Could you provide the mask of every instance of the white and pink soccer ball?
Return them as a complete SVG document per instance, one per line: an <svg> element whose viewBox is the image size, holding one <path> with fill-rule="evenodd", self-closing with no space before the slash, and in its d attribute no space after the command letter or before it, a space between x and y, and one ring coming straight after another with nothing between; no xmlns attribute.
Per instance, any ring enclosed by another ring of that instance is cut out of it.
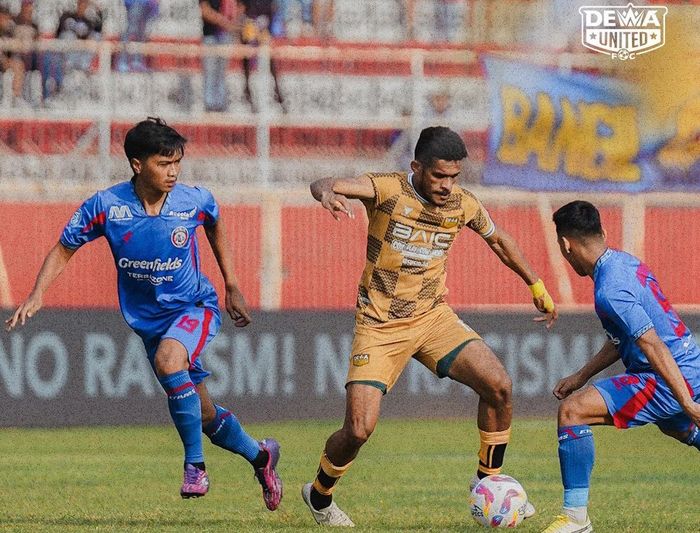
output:
<svg viewBox="0 0 700 533"><path fill-rule="evenodd" d="M513 528L518 526L523 520L528 499L525 491L518 481L507 475L491 475L480 480L471 492L469 501L472 517L481 525L492 528Z"/></svg>

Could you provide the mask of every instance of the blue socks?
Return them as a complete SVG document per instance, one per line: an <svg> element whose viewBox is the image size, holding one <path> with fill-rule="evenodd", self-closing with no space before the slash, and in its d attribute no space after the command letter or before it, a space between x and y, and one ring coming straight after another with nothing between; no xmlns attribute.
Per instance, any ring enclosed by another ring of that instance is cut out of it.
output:
<svg viewBox="0 0 700 533"><path fill-rule="evenodd" d="M686 444L699 450L700 450L700 430L697 426L693 425L693 430L692 428L688 437L685 442Z"/></svg>
<svg viewBox="0 0 700 533"><path fill-rule="evenodd" d="M201 404L199 396L187 370L183 370L172 374L158 377L159 382L167 394L169 411L185 448L185 463L203 463L204 459L201 435Z"/></svg>
<svg viewBox="0 0 700 533"><path fill-rule="evenodd" d="M558 432L560 465L564 490L564 508L571 508L586 507L588 503L590 477L594 462L594 445L593 436L590 426L585 425L559 427Z"/></svg>
<svg viewBox="0 0 700 533"><path fill-rule="evenodd" d="M252 463L256 458L261 450L259 443L245 432L235 415L226 409L216 404L216 418L202 430L210 439L212 443L222 448L242 456Z"/></svg>
<svg viewBox="0 0 700 533"><path fill-rule="evenodd" d="M168 396L168 405L171 416L185 448L185 463L196 464L204 462L201 432L205 433L215 445L242 456L252 463L257 459L261 451L260 444L245 432L235 415L223 407L216 405L216 418L202 430L200 398L187 370L183 370L169 375L159 377L158 380Z"/></svg>

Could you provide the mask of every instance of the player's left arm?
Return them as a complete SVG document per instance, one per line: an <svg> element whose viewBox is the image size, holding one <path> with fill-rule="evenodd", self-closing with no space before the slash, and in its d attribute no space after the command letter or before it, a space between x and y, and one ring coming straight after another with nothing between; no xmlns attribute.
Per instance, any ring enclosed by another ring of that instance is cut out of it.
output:
<svg viewBox="0 0 700 533"><path fill-rule="evenodd" d="M535 307L547 316L540 319L546 321L547 328L551 327L558 316L558 311L542 280L537 275L524 256L521 250L513 238L503 230L494 226L493 230L484 239L492 250L506 266L523 279L530 289Z"/></svg>
<svg viewBox="0 0 700 533"><path fill-rule="evenodd" d="M693 400L684 378L667 345L661 340L653 327L641 335L636 341L637 345L642 351L655 371L662 377L685 412L696 425L700 426L700 405Z"/></svg>
<svg viewBox="0 0 700 533"><path fill-rule="evenodd" d="M612 365L621 358L617 349L612 341L606 340L605 344L593 358L577 371L572 374L561 379L557 384L553 390L554 396L561 400L583 387L591 378Z"/></svg>
<svg viewBox="0 0 700 533"><path fill-rule="evenodd" d="M226 310L236 326L241 327L248 325L251 321L250 315L243 295L240 290L234 273L232 249L227 238L223 222L219 219L213 223L204 226L206 236L211 247L224 280L226 293L225 298L225 304Z"/></svg>

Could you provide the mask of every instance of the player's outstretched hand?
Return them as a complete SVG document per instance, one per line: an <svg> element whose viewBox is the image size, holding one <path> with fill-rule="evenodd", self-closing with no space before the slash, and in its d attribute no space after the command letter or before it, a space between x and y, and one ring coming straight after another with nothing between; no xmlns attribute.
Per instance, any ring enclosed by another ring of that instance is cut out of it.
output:
<svg viewBox="0 0 700 533"><path fill-rule="evenodd" d="M13 330L18 324L24 326L27 319L32 317L43 305L42 298L32 293L17 309L11 317L5 321L6 328L7 332Z"/></svg>
<svg viewBox="0 0 700 533"><path fill-rule="evenodd" d="M321 200L321 203L324 208L330 211L332 215L336 220L340 220L340 213L345 213L350 219L354 219L354 215L351 204L346 196L329 191L323 193Z"/></svg>
<svg viewBox="0 0 700 533"><path fill-rule="evenodd" d="M539 316L534 318L533 321L538 322L546 322L545 328L549 329L553 326L556 321L558 317L558 313L556 305L551 312L547 312L540 310L541 312L545 313L544 316Z"/></svg>
<svg viewBox="0 0 700 533"><path fill-rule="evenodd" d="M538 279L535 283L529 286L533 299L533 303L537 309L539 311L545 315L544 317L538 317L533 320L540 322L546 322L546 328L550 329L558 317L558 312L553 300L549 294L542 280Z"/></svg>
<svg viewBox="0 0 700 533"><path fill-rule="evenodd" d="M554 396L560 400L562 400L567 397L572 393L584 386L587 380L584 376L577 372L569 376L563 378L558 382L553 391Z"/></svg>
<svg viewBox="0 0 700 533"><path fill-rule="evenodd" d="M236 287L231 289L227 289L225 298L226 310L233 321L236 327L246 327L251 321L251 319L243 296L239 289Z"/></svg>

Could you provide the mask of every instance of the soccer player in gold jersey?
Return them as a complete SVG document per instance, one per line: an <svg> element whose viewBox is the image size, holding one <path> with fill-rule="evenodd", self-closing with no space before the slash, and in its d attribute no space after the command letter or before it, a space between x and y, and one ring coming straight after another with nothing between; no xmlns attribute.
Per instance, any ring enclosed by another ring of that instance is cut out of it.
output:
<svg viewBox="0 0 700 533"><path fill-rule="evenodd" d="M302 496L318 524L337 526L354 526L353 522L331 499L339 478L347 472L362 446L372 434L378 420L382 396L392 388L412 356L441 378L448 377L472 388L479 396L477 423L481 441L478 467L472 485L480 478L500 472L510 434L512 382L503 365L477 333L461 320L444 301L447 254L456 235L465 226L478 233L498 257L530 287L535 307L545 315L540 318L549 328L557 317L557 310L543 283L530 266L512 237L496 226L480 201L471 193L457 184L467 152L463 141L456 133L444 126L423 129L416 145L410 173L366 174L354 179L323 178L311 184L311 193L337 220L342 216L354 217L349 199L361 199L368 214L367 262L362 275L357 302L355 331L346 386L346 414L343 427L327 439L315 480L303 486ZM526 516L534 515L534 507L528 503Z"/></svg>

